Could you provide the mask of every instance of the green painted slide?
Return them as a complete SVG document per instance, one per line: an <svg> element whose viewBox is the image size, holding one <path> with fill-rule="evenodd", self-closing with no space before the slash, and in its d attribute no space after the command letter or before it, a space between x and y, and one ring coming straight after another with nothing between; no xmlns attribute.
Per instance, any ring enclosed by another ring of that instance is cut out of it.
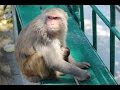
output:
<svg viewBox="0 0 120 90"><path fill-rule="evenodd" d="M18 27L22 27L18 29L20 30L19 31L24 27L39 14L41 13L41 11L47 8L49 8L58 7L63 9L67 12L69 16L68 21L68 28L67 41L66 39L67 44L71 51L71 54L76 61L78 62L82 61L86 61L90 63L91 65L91 66L88 70L89 73L91 74L91 78L89 80L82 82L79 81L75 79L72 76L68 75L61 76L59 80L57 81L52 80L40 81L40 84L43 85L79 85L77 84L82 85L115 85L117 84L115 80L107 68L104 64L100 57L99 57L97 53L90 43L87 38L71 15L65 5L41 5L42 9L41 9L39 5L17 5L16 7L17 19L18 23Z"/></svg>

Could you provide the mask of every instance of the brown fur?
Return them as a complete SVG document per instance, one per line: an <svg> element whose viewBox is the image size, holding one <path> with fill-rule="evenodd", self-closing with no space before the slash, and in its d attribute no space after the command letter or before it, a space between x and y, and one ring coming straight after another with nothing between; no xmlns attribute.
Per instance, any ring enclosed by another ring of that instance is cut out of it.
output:
<svg viewBox="0 0 120 90"><path fill-rule="evenodd" d="M50 78L56 78L59 77L55 74L58 73L48 68L45 63L43 56L38 54L34 48L35 47L31 47L35 40L36 42L38 37L39 39L39 33L42 33L38 30L43 29L41 30L46 30L46 26L45 28L42 20L44 16L42 15L45 15L47 10L45 11L43 11L43 13L34 19L26 28L22 30L17 40L16 45L15 51L17 62L18 60L18 64L24 76L28 79L33 76L38 76L40 80ZM28 34L31 32L27 30L28 27L31 28L31 29L33 33L32 34ZM65 35L58 37L59 38L63 37L63 40ZM55 33L53 34L56 35L59 33L57 32ZM43 43L44 43L44 39L43 41L40 42ZM63 11L61 15L64 13ZM65 45L65 41L63 44ZM64 28L67 29L67 27ZM46 37L46 35L43 36ZM61 40L62 42L64 41L62 40ZM55 8L54 10L56 11ZM64 17L66 16L61 16ZM27 34L29 35L24 35ZM52 13L51 11L50 13ZM67 26L66 24L65 26ZM46 41L45 43L47 43ZM61 10L60 11L61 13ZM54 13L55 15L55 12ZM48 41L49 43L49 40Z"/></svg>
<svg viewBox="0 0 120 90"><path fill-rule="evenodd" d="M43 11L42 14L37 17L25 28L21 31L17 39L15 47L15 53L18 64L24 76L30 81L34 82L38 82L39 80L50 79L57 79L58 76L57 71L73 75L81 78L79 79L81 80L85 80L89 77L89 73L88 75L87 71L81 69L76 66L69 63L64 60L64 51L62 51L61 46L66 47L65 38L66 40L67 28L67 15L62 9L56 8L52 8L54 9L48 9ZM47 19L46 21L48 15L52 15L60 17L60 19L55 22L59 24L58 26L57 24L57 29L54 30L55 25L53 25L53 28L48 28L50 23L49 24L45 24L47 23Z"/></svg>

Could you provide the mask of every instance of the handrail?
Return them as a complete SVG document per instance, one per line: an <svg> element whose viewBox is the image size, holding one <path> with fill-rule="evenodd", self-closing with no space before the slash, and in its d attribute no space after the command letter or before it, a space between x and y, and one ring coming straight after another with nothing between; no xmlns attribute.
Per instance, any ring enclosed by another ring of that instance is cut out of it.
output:
<svg viewBox="0 0 120 90"><path fill-rule="evenodd" d="M91 7L95 12L103 21L111 30L120 41L120 33L116 28L115 26L111 26L109 21L108 20L100 11L95 5L90 5Z"/></svg>
<svg viewBox="0 0 120 90"><path fill-rule="evenodd" d="M113 76L114 74L115 60L115 35L120 41L120 33L115 26L116 25L115 16L115 5L110 5L110 21L106 18L100 10L94 5L90 5L90 6L92 9L92 23L93 37L93 46L97 51L97 20L96 16L97 14L99 18L100 17L103 22L107 25L110 30L110 71L112 74ZM80 5L79 7L80 11L80 22L79 20L80 27L83 31L84 33L84 5ZM74 7L75 7L75 5L71 6ZM73 15L75 16L75 12Z"/></svg>

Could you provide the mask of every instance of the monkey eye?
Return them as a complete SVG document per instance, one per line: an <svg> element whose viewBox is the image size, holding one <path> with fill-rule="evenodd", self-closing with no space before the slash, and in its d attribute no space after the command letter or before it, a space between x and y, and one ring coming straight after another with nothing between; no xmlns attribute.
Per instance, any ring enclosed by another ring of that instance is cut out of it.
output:
<svg viewBox="0 0 120 90"><path fill-rule="evenodd" d="M60 17L54 17L54 19L60 19Z"/></svg>
<svg viewBox="0 0 120 90"><path fill-rule="evenodd" d="M53 19L53 17L51 16L46 17L49 19Z"/></svg>
<svg viewBox="0 0 120 90"><path fill-rule="evenodd" d="M51 19L60 19L60 17L57 17L49 16L46 18Z"/></svg>

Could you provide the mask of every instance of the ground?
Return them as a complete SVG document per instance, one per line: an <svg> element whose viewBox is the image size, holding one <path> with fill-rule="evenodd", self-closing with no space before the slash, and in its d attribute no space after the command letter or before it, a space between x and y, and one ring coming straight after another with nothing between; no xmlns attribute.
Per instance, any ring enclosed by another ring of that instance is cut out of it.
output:
<svg viewBox="0 0 120 90"><path fill-rule="evenodd" d="M14 41L13 26L11 8L11 7L9 4L5 10L3 10L4 5L0 5L0 85L31 85L29 84L35 85L32 83L31 83L24 79L20 72L20 71L16 62L15 56L14 53ZM34 84L36 85L36 83Z"/></svg>
<svg viewBox="0 0 120 90"><path fill-rule="evenodd" d="M17 64L16 61L15 57L14 52L6 52L3 48L5 45L14 44L13 41L13 37L12 39L13 34L13 30L11 30L4 32L0 32L1 36L0 37L0 44L1 42L0 47L0 85L29 85L34 83L31 83L24 79L21 74Z"/></svg>

